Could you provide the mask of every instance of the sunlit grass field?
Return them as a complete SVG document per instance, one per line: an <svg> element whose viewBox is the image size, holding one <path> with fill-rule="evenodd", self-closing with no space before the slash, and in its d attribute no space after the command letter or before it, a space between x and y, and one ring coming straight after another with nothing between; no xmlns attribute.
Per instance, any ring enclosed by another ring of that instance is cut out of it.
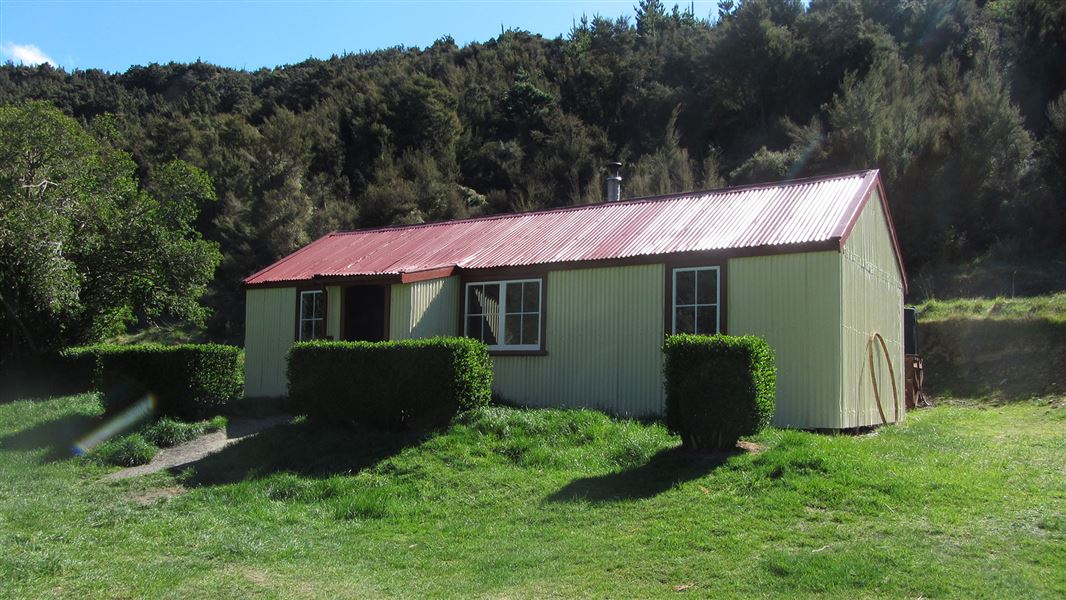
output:
<svg viewBox="0 0 1066 600"><path fill-rule="evenodd" d="M1027 297L1007 298L1003 297L993 298L956 298L944 300L930 299L918 305L919 319L923 321L939 321L953 319L979 319L1028 320L1044 320L1057 323L1066 323L1066 291L1053 294Z"/></svg>
<svg viewBox="0 0 1066 600"><path fill-rule="evenodd" d="M121 481L101 480L112 469L66 455L72 438L97 422L100 406L95 395L0 404L0 598L84 597L645 597L689 595L723 597L1062 597L1066 592L1066 408L1061 400L1034 400L995 406L972 400L911 413L904 424L859 436L771 430L751 440L761 451L705 456L687 455L660 425L616 420L595 412L490 408L468 414L446 431L425 437L372 434L340 429L318 429L298 420L232 446L186 470Z"/></svg>

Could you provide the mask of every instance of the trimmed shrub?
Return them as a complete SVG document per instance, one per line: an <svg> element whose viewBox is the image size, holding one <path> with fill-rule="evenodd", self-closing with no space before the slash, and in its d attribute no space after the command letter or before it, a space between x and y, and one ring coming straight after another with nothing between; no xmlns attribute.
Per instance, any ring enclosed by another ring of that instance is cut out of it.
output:
<svg viewBox="0 0 1066 600"><path fill-rule="evenodd" d="M170 346L147 344L130 346L100 345L84 349L97 354L96 387L102 391L105 411L111 414L120 411L149 394L155 399L157 415L174 417L185 420L195 420L217 414L232 400L240 396L243 380L242 352L237 347L214 344L186 344Z"/></svg>
<svg viewBox="0 0 1066 600"><path fill-rule="evenodd" d="M666 396L666 425L674 432L680 435L685 447L694 450L713 450L734 448L740 437L755 434L769 424L774 414L776 387L776 371L774 353L766 341L754 336L699 335L681 334L667 337L663 350L665 354L664 377Z"/></svg>
<svg viewBox="0 0 1066 600"><path fill-rule="evenodd" d="M353 422L376 429L394 430L429 428L447 423L457 412L487 405L491 399L492 369L486 344L467 338L434 338L383 342L302 342L294 345L288 356L289 397L294 409L306 412L309 418L324 422Z"/></svg>
<svg viewBox="0 0 1066 600"><path fill-rule="evenodd" d="M106 442L93 449L89 456L104 464L127 467L137 466L149 463L157 452L157 448L149 442L139 433L133 433Z"/></svg>

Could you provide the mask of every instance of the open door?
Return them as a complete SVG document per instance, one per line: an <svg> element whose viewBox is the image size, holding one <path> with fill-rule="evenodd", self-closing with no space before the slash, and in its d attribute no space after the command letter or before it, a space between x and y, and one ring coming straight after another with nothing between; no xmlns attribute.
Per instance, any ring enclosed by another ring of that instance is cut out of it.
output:
<svg viewBox="0 0 1066 600"><path fill-rule="evenodd" d="M386 309L387 295L386 285L355 285L343 289L343 339L351 341L384 341L387 336Z"/></svg>

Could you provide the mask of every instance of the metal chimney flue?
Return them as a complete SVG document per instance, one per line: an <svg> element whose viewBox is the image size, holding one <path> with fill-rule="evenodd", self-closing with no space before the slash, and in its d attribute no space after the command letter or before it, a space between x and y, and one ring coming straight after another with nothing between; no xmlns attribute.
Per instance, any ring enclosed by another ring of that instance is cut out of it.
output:
<svg viewBox="0 0 1066 600"><path fill-rule="evenodd" d="M607 164L609 174L606 181L607 187L607 193L606 200L610 202L621 200L621 186L622 178L620 174L620 170L622 166L622 162L611 162Z"/></svg>

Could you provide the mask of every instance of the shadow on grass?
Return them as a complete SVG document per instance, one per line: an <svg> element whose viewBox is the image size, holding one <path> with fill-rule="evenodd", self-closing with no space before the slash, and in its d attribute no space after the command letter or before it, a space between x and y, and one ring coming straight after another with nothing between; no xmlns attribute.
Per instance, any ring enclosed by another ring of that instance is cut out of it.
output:
<svg viewBox="0 0 1066 600"><path fill-rule="evenodd" d="M27 450L48 449L40 462L52 462L74 457L73 447L76 441L101 425L102 421L99 417L81 414L77 414L42 423L7 436L0 438L0 450Z"/></svg>
<svg viewBox="0 0 1066 600"><path fill-rule="evenodd" d="M709 454L693 453L680 448L671 448L660 451L647 462L639 466L619 472L574 480L547 498L548 502L569 502L583 500L602 502L651 498L679 484L705 476L720 466L731 457L744 452L739 450Z"/></svg>
<svg viewBox="0 0 1066 600"><path fill-rule="evenodd" d="M173 468L171 472L182 475L186 486L223 485L285 472L311 477L324 477L357 473L422 442L428 435L423 433L380 433L348 427L328 427L305 422L297 422L275 426L224 448L195 462Z"/></svg>

